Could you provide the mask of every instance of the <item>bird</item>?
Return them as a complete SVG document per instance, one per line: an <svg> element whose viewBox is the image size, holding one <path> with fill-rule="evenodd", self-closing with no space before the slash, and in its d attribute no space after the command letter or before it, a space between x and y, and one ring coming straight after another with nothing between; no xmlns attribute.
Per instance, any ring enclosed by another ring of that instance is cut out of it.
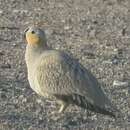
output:
<svg viewBox="0 0 130 130"><path fill-rule="evenodd" d="M47 40L46 36L45 31L40 28L41 27L33 26L29 26L25 31L25 38L27 43L26 47L25 56L26 65L27 65L28 80L31 87L37 94L51 100L56 100L56 101L60 106L59 113L63 113L69 105L75 105L88 110L115 118L116 116L113 110L112 109L113 105L109 99L105 94L101 88L101 87L95 76L76 59L63 51L49 47L47 44Z"/></svg>

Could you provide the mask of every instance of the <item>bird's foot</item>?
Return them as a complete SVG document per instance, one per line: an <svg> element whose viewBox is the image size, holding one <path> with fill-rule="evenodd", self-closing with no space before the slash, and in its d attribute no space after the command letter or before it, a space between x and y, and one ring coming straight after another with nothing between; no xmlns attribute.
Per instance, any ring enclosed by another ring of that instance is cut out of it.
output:
<svg viewBox="0 0 130 130"><path fill-rule="evenodd" d="M62 117L62 113L59 113L59 111L52 111L48 116L51 120L56 121L60 120Z"/></svg>
<svg viewBox="0 0 130 130"><path fill-rule="evenodd" d="M65 110L67 106L67 104L63 103L65 104L62 104L58 112L59 113L63 113Z"/></svg>

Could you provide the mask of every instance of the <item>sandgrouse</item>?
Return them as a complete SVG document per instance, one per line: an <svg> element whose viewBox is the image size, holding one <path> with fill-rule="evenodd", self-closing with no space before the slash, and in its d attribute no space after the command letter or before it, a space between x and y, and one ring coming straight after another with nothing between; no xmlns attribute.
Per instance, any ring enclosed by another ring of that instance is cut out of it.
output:
<svg viewBox="0 0 130 130"><path fill-rule="evenodd" d="M27 66L29 83L32 89L38 94L47 98L54 99L61 105L59 112L63 112L69 105L70 104L76 105L81 107L92 111L95 112L110 116L115 117L115 114L110 109L108 110L107 108L111 108L112 106L110 101L103 92L98 82L94 76L92 75L90 71L89 71L75 59L70 56L62 51L56 50L49 47L48 48L45 32L39 28L34 26L33 26L26 29L25 34L26 40L27 42L25 58Z"/></svg>

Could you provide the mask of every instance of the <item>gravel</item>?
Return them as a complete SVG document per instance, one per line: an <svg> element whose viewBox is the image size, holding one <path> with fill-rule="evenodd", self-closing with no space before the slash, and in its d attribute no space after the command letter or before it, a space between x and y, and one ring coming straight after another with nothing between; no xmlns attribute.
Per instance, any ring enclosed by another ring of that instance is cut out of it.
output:
<svg viewBox="0 0 130 130"><path fill-rule="evenodd" d="M58 130L96 129L130 129L130 62L130 6L129 0L67 0L30 0L0 0L0 74L0 130L49 130L54 129ZM115 120L103 115L90 112L75 106L70 106L64 114L52 114L52 111L57 111L59 107L55 102L56 101L51 102L39 96L32 91L27 80L27 72L24 57L26 43L23 36L25 28L33 24L39 24L40 27L44 29L47 35L49 46L65 51L76 58L87 68L93 73L100 83L103 90L117 108L121 111L122 115L119 119Z"/></svg>

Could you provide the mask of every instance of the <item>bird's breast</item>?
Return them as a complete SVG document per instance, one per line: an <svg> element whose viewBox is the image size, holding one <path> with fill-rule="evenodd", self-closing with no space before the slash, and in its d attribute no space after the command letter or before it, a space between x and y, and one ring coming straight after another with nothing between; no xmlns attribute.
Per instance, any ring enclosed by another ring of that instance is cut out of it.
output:
<svg viewBox="0 0 130 130"><path fill-rule="evenodd" d="M41 90L39 86L35 83L35 75L34 77L33 73L29 73L28 71L28 79L30 86L37 94L41 95Z"/></svg>
<svg viewBox="0 0 130 130"><path fill-rule="evenodd" d="M35 92L41 96L43 96L47 98L52 98L50 94L49 94L47 90L48 90L47 87L48 89L48 84L42 79L38 79L36 72L35 74L35 69L31 72L28 71L28 78L30 86ZM40 83L39 85L39 80L42 80L42 86ZM42 78L44 78L43 76ZM46 78L46 75L45 76Z"/></svg>

